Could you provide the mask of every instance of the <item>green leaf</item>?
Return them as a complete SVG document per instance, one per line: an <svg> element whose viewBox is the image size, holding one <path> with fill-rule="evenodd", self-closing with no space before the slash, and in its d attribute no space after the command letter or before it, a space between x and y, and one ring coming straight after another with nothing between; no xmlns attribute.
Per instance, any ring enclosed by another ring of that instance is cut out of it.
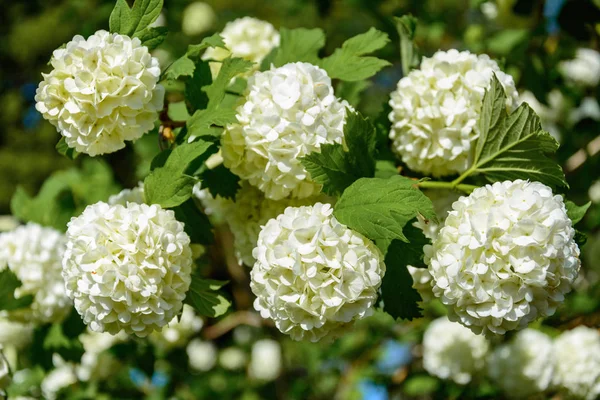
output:
<svg viewBox="0 0 600 400"><path fill-rule="evenodd" d="M199 58L204 50L209 47L219 47L226 48L222 38L219 34L215 34L203 39L200 44L187 46L189 47L185 55L174 61L163 73L163 79L171 80L175 80L181 77L186 77L193 76L195 69L195 63Z"/></svg>
<svg viewBox="0 0 600 400"><path fill-rule="evenodd" d="M163 6L163 0L135 0L135 1L131 10L128 27L128 36L137 37L140 33L155 21L159 16Z"/></svg>
<svg viewBox="0 0 600 400"><path fill-rule="evenodd" d="M200 315L213 318L223 315L227 311L231 304L220 290L228 281L220 281L200 278L197 274L193 274L192 280L188 294L185 300L185 303L195 308Z"/></svg>
<svg viewBox="0 0 600 400"><path fill-rule="evenodd" d="M389 246L385 258L386 272L383 278L381 289L384 310L394 318L398 318L411 320L422 316L418 302L423 300L417 290L412 287L414 281L407 268L408 265L412 265L414 260L422 262L423 251L421 246L428 241L420 241L418 240L407 243L394 239ZM405 230L406 236L413 239L410 235L419 229L408 224Z"/></svg>
<svg viewBox="0 0 600 400"><path fill-rule="evenodd" d="M79 155L79 154L75 149L68 146L64 137L61 137L60 141L55 146L58 153L72 160L76 159Z"/></svg>
<svg viewBox="0 0 600 400"><path fill-rule="evenodd" d="M548 133L542 130L539 118L525 102L511 113L507 114L505 102L506 96L501 84L494 74L490 88L486 93L484 97L481 116L478 122L481 133L476 145L475 155L473 165L466 174L482 174L487 180L492 182L505 180L528 179L541 182L552 187L568 187L561 166L545 155L555 153L559 145Z"/></svg>
<svg viewBox="0 0 600 400"><path fill-rule="evenodd" d="M111 33L116 33L127 34L131 16L131 11L126 1L127 0L117 0L114 9L113 9L109 18L109 29Z"/></svg>
<svg viewBox="0 0 600 400"><path fill-rule="evenodd" d="M203 172L201 176L202 182L202 187L208 189L213 197L219 196L225 198L229 198L234 199L237 192L240 187L239 183L241 179L224 166L222 164L212 169L208 169Z"/></svg>
<svg viewBox="0 0 600 400"><path fill-rule="evenodd" d="M191 78L186 80L184 95L193 108L194 110L205 109L208 104L208 96L206 92L202 90L203 86L211 85L212 79L210 68L208 62L203 60L201 60L196 63L193 75Z"/></svg>
<svg viewBox="0 0 600 400"><path fill-rule="evenodd" d="M189 199L181 204L173 208L177 220L184 223L184 230L190 237L192 243L206 244L210 244L214 242L214 236L212 231L212 227L208 218L197 206L193 199Z"/></svg>
<svg viewBox="0 0 600 400"><path fill-rule="evenodd" d="M223 129L227 124L236 122L236 113L234 109L222 108L218 108L214 110L198 110L190 118L186 124L188 129L185 139L193 140L195 138L201 138L214 141L220 137L223 131Z"/></svg>
<svg viewBox="0 0 600 400"><path fill-rule="evenodd" d="M394 19L400 39L400 51L403 75L406 76L412 68L416 67L419 63L417 49L414 43L414 38L417 26L418 19L410 14L399 17L394 17Z"/></svg>
<svg viewBox="0 0 600 400"><path fill-rule="evenodd" d="M217 77L211 84L203 87L202 89L208 96L209 100L207 108L210 109L214 109L218 107L224 98L226 93L227 88L234 77L245 72L251 68L253 64L252 62L241 58L233 58L229 57L223 61Z"/></svg>
<svg viewBox="0 0 600 400"><path fill-rule="evenodd" d="M177 206L181 204L191 197L193 187L197 180L187 173L188 168L193 170L192 165L198 166L208 158L212 153L216 152L217 148L210 142L200 140L195 142L179 145L173 150L165 150L168 152L166 157L161 153L157 156L164 160L164 165L154 168L144 181L144 189L146 200L149 204L158 204L165 208L169 208Z"/></svg>
<svg viewBox="0 0 600 400"><path fill-rule="evenodd" d="M173 62L163 73L163 79L171 80L175 80L181 77L193 76L195 68L195 63L186 54Z"/></svg>
<svg viewBox="0 0 600 400"><path fill-rule="evenodd" d="M201 53L206 49L210 47L218 47L226 49L226 45L221 36L217 32L211 36L203 39L200 44L194 45L190 45L187 51L187 55L193 58L200 57Z"/></svg>
<svg viewBox="0 0 600 400"><path fill-rule="evenodd" d="M269 69L272 63L276 68L292 62L308 62L316 65L319 62L318 53L325 45L325 36L323 31L318 28L311 29L301 28L294 29L280 28L280 45L271 52L263 61L261 65L261 70L265 70Z"/></svg>
<svg viewBox="0 0 600 400"><path fill-rule="evenodd" d="M341 48L336 49L332 55L321 60L319 65L328 72L329 77L333 79L340 79L346 81L358 81L367 79L374 75L384 67L391 65L388 61L374 57L365 55L384 47L389 41L388 35L372 27L369 31L351 38L344 42Z"/></svg>
<svg viewBox="0 0 600 400"><path fill-rule="evenodd" d="M166 39L168 32L168 28L164 27L149 27L140 32L138 36L143 46L146 46L149 50L153 50L159 46Z"/></svg>
<svg viewBox="0 0 600 400"><path fill-rule="evenodd" d="M577 206L573 201L565 200L565 206L567 211L567 215L571 220L574 225L581 221L585 215L587 211L591 205L591 201L581 206Z"/></svg>
<svg viewBox="0 0 600 400"><path fill-rule="evenodd" d="M330 144L322 145L319 152L314 152L302 158L301 161L310 175L312 180L323 185L323 192L330 195L338 194L342 192L355 181L362 177L373 177L375 172L375 154L376 136L375 129L372 124L358 113L347 110L347 116L344 128L344 135L348 151L344 151L342 144Z"/></svg>
<svg viewBox="0 0 600 400"><path fill-rule="evenodd" d="M79 341L78 337L73 337L71 338L65 335L61 324L55 323L50 326L44 338L42 348L50 354L57 353L61 355L66 361L80 361L84 351L82 343Z"/></svg>
<svg viewBox="0 0 600 400"><path fill-rule="evenodd" d="M14 293L15 290L22 286L22 283L9 268L5 267L4 270L0 271L0 311L2 310L11 311L29 306L33 301L33 296L28 295L17 298L15 298Z"/></svg>
<svg viewBox="0 0 600 400"><path fill-rule="evenodd" d="M416 181L402 176L397 175L387 179L375 178L361 178L346 189L337 203L334 210L334 214L339 221L354 230L359 232L372 240L388 242L394 239L398 239L408 243L408 239L404 233L405 225L419 214L436 222L437 218L431 200L416 188Z"/></svg>

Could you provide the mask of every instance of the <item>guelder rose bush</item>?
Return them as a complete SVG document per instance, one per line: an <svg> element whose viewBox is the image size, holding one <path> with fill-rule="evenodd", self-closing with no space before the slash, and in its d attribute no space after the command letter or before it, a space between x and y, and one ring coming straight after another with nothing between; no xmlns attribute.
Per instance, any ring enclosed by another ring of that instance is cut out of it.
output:
<svg viewBox="0 0 600 400"><path fill-rule="evenodd" d="M552 339L544 333L531 329L526 329L517 333L511 341L496 348L491 355L488 362L488 374L510 398L526 398L537 393L542 393L550 387L554 370L554 349Z"/></svg>
<svg viewBox="0 0 600 400"><path fill-rule="evenodd" d="M580 268L579 249L574 240L575 232L567 215L562 196L554 195L550 188L540 183L517 180L496 183L475 189L468 197L462 197L455 203L433 245L426 247L425 252L433 282L433 292L449 309L449 319L460 322L477 333L503 334L507 331L524 328L537 317L551 316L570 290Z"/></svg>
<svg viewBox="0 0 600 400"><path fill-rule="evenodd" d="M337 99L334 94L330 79L324 70L311 64L298 62L287 64L279 68L272 67L268 71L256 73L249 78L244 103L237 108L237 123L228 127L221 140L224 163L231 171L263 191L268 199L279 200L289 196L300 198L305 198L319 193L321 186L311 181L299 158L319 150L321 145L327 143L343 143L343 128L345 121L347 102Z"/></svg>
<svg viewBox="0 0 600 400"><path fill-rule="evenodd" d="M189 237L183 230L183 224L176 220L173 211L163 209L156 205L129 203L125 206L99 202L86 208L80 216L71 220L68 225L67 236L68 242L63 261L63 275L68 295L74 300L76 310L93 331L116 334L122 329L128 333L143 337L155 330L159 330L180 312L191 281L192 254Z"/></svg>
<svg viewBox="0 0 600 400"><path fill-rule="evenodd" d="M14 291L15 298L19 298L29 295L33 296L33 303L25 308L8 311L8 317L15 320L38 323L61 322L71 310L72 303L66 293L61 274L62 269L61 264L62 257L65 250L66 242L64 235L55 229L43 227L37 224L29 223L12 231L0 234L0 271L9 268L23 284Z"/></svg>
<svg viewBox="0 0 600 400"><path fill-rule="evenodd" d="M125 141L136 140L153 128L159 112L163 107L164 89L158 82L161 73L158 60L150 55L147 47L143 46L138 38L134 38L101 30L86 39L78 35L63 48L55 50L50 63L54 69L48 74L43 74L44 80L40 83L35 96L37 110L63 134L68 146L78 151L92 156L114 152L125 147Z"/></svg>
<svg viewBox="0 0 600 400"><path fill-rule="evenodd" d="M307 339L314 342L326 337L332 339L338 336L355 320L369 316L378 297L378 290L385 272L385 266L381 252L369 239L339 223L332 214L333 210L329 204L317 203L313 206L289 207L276 218L269 220L260 232L254 256L257 260L251 272L251 289L257 297L253 305L263 318L272 318L279 330L297 340Z"/></svg>
<svg viewBox="0 0 600 400"><path fill-rule="evenodd" d="M474 334L468 329L443 317L435 320L428 326L423 339L423 367L431 374L444 379L449 379L461 385L468 384L484 368L489 349L489 345L484 336Z"/></svg>
<svg viewBox="0 0 600 400"><path fill-rule="evenodd" d="M491 80L494 73L500 81L507 95L506 104L508 110L517 106L518 97L513 78L500 70L498 64L486 55L475 55L467 51L459 52L455 49L447 51L439 51L430 58L424 57L420 67L412 71L398 82L397 90L393 92L389 103L392 108L389 118L392 124L389 137L393 140L392 149L408 167L415 171L438 177L463 172L469 168L472 156L471 150L480 134L477 124L480 114L485 90L490 88Z"/></svg>

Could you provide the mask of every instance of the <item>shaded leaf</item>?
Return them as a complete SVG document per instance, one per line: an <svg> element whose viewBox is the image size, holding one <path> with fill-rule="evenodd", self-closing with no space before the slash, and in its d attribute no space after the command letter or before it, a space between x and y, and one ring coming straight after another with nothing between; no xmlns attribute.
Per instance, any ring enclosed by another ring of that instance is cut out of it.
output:
<svg viewBox="0 0 600 400"><path fill-rule="evenodd" d="M573 201L565 200L565 206L567 211L567 215L572 221L574 225L581 221L585 215L587 211L591 205L591 201L581 206L577 206Z"/></svg>
<svg viewBox="0 0 600 400"><path fill-rule="evenodd" d="M207 188L213 197L220 196L220 197L234 199L237 192L240 187L240 178L229 170L222 164L212 169L207 169L201 174L202 188Z"/></svg>
<svg viewBox="0 0 600 400"><path fill-rule="evenodd" d="M208 218L197 206L193 199L189 199L181 204L173 208L177 220L183 222L184 222L184 230L190 237L192 243L205 244L210 244L214 242L214 236L212 231L212 227Z"/></svg>
<svg viewBox="0 0 600 400"><path fill-rule="evenodd" d="M68 146L64 137L61 137L59 141L55 146L58 153L72 160L76 159L79 155L81 153L78 153L75 149Z"/></svg>
<svg viewBox="0 0 600 400"><path fill-rule="evenodd" d="M28 295L17 298L16 299L14 293L17 288L22 287L22 282L17 277L9 268L5 267L0 273L0 311L3 310L9 311L27 307L32 304L34 296Z"/></svg>
<svg viewBox="0 0 600 400"><path fill-rule="evenodd" d="M138 37L142 43L142 45L147 47L149 50L153 50L161 44L166 39L168 32L168 28L164 27L148 27L139 33Z"/></svg>
<svg viewBox="0 0 600 400"><path fill-rule="evenodd" d="M197 274L193 274L189 292L184 302L193 307L200 315L213 318L223 315L227 311L231 304L220 290L228 281L220 281L200 278Z"/></svg>

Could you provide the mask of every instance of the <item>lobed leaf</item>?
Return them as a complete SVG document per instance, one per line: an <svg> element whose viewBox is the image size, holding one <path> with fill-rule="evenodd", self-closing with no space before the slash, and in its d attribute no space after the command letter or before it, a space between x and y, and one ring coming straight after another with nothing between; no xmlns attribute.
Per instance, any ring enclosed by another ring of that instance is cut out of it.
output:
<svg viewBox="0 0 600 400"><path fill-rule="evenodd" d="M409 240L404 233L404 227L418 214L433 220L437 219L431 200L416 188L415 181L405 177L397 175L387 179L377 178L361 178L346 189L335 206L334 214L339 221L354 230L377 242L385 253L387 246L394 238L405 242Z"/></svg>
<svg viewBox="0 0 600 400"><path fill-rule="evenodd" d="M319 60L318 53L325 45L325 34L321 29L317 28L310 29L304 28L290 29L280 28L280 45L271 52L263 61L261 65L261 70L265 70L269 69L272 63L275 67L280 67L288 63L295 62L307 62L313 64L317 64Z"/></svg>
<svg viewBox="0 0 600 400"><path fill-rule="evenodd" d="M26 307L32 304L34 296L28 295L17 298L16 299L14 294L15 290L22 286L22 282L17 277L6 265L0 273L0 311L10 311Z"/></svg>
<svg viewBox="0 0 600 400"><path fill-rule="evenodd" d="M219 289L228 283L227 281L220 281L200 278L197 274L193 274L189 292L185 300L185 303L195 308L200 315L213 318L223 315L232 304Z"/></svg>

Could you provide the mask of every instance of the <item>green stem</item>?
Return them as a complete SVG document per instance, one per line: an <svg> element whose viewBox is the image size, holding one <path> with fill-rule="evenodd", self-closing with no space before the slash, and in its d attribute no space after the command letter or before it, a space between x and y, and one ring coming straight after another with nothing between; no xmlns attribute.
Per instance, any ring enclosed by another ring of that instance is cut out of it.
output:
<svg viewBox="0 0 600 400"><path fill-rule="evenodd" d="M472 174L475 170L474 168L470 168L453 181L451 182L454 187L458 186L460 182L461 182Z"/></svg>
<svg viewBox="0 0 600 400"><path fill-rule="evenodd" d="M471 193L478 186L467 184L461 184L455 183L456 181L451 182L447 182L435 181L428 180L426 181L422 181L418 183L419 188L434 189L439 189L458 190L467 193Z"/></svg>

